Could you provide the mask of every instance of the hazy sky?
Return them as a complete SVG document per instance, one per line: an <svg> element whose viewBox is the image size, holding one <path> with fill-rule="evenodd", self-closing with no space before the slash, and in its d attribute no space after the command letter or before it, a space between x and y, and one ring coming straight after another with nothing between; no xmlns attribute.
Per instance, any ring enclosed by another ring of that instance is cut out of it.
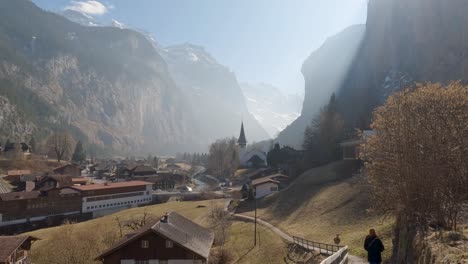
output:
<svg viewBox="0 0 468 264"><path fill-rule="evenodd" d="M46 10L56 11L68 8L79 10L93 16L96 20L109 24L110 19L114 19L126 25L146 30L152 33L158 42L164 46L188 42L203 46L220 62L236 73L239 81L270 83L290 93L303 93L303 80L300 70L303 62L311 52L320 46L327 37L335 34L350 25L365 23L367 0L98 0L75 1L65 0L32 0Z"/></svg>

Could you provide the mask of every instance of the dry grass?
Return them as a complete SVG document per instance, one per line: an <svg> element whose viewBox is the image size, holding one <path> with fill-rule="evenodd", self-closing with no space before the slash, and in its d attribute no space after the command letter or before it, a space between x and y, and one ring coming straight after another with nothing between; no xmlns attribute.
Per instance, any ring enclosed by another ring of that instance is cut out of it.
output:
<svg viewBox="0 0 468 264"><path fill-rule="evenodd" d="M461 235L464 233L460 233L462 238L458 240L452 240L448 238L448 232L444 231L440 239L440 233L436 232L428 236L425 240L427 246L423 249L425 254L423 255L429 256L434 259L434 263L453 263L468 264L468 237Z"/></svg>
<svg viewBox="0 0 468 264"><path fill-rule="evenodd" d="M6 174L8 170L31 170L32 173L43 173L49 171L54 168L64 164L64 162L59 163L55 160L45 160L41 159L29 160L24 160L8 159L2 158L0 161L0 174Z"/></svg>
<svg viewBox="0 0 468 264"><path fill-rule="evenodd" d="M374 228L380 233L386 248L384 257L389 258L391 251L391 234L392 220L369 214L367 209L370 205L368 196L360 176L351 176L357 167L355 162L340 161L329 165L307 171L302 175L286 189L275 195L268 197L258 203L258 216L263 219L279 227L290 234L321 242L332 243L336 234L340 234L342 243L349 246L352 254L364 257L363 240L370 228ZM247 214L252 214L252 205L245 208Z"/></svg>
<svg viewBox="0 0 468 264"><path fill-rule="evenodd" d="M161 217L165 212L175 211L199 224L206 227L208 223L207 219L210 208L216 204L222 204L224 200L213 200L209 201L179 202L174 202L144 207L129 209L110 215L88 221L74 224L38 230L28 233L31 235L42 239L34 243L32 250L32 255L34 263L40 264L51 263L51 259L46 256L50 253L51 247L56 246L56 240L61 240L64 233L71 233L70 238L64 242L77 247L85 246L84 244L92 244L93 253L89 255L83 263L93 263L92 258L96 257L99 253L108 247L119 239L119 230L116 218L117 217L123 222L141 216L145 212L154 217ZM83 244L78 241L73 240L83 240ZM125 230L125 234L132 230ZM82 238L85 236L86 240Z"/></svg>
<svg viewBox="0 0 468 264"><path fill-rule="evenodd" d="M254 227L252 222L245 222L235 221L229 228L229 235L226 242L225 247L233 256L233 259L232 263L256 264L269 263L273 264L278 263L285 263L284 258L286 258L288 253L287 244L277 235L271 231L269 229L259 225L257 226L258 238L257 236L258 242L257 247L253 247L254 241L253 235L254 233Z"/></svg>

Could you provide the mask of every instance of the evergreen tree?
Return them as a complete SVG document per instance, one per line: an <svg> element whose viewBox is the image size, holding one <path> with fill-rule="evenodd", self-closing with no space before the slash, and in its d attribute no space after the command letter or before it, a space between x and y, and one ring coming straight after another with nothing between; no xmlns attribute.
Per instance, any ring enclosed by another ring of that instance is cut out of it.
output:
<svg viewBox="0 0 468 264"><path fill-rule="evenodd" d="M272 149L268 152L267 157L267 164L273 167L277 167L277 166L281 161L281 149L279 143L276 143Z"/></svg>
<svg viewBox="0 0 468 264"><path fill-rule="evenodd" d="M74 153L73 153L72 157L72 161L77 163L81 163L82 162L86 159L86 155L81 141L78 141L75 147Z"/></svg>
<svg viewBox="0 0 468 264"><path fill-rule="evenodd" d="M37 145L34 137L33 135L30 140L29 144L31 148L31 152L34 153L35 153L37 149Z"/></svg>
<svg viewBox="0 0 468 264"><path fill-rule="evenodd" d="M307 127L304 133L303 149L305 150L307 160L311 163L326 163L338 159L340 154L338 142L342 139L344 124L343 120L338 110L335 94L332 94L328 103L312 121L311 125Z"/></svg>

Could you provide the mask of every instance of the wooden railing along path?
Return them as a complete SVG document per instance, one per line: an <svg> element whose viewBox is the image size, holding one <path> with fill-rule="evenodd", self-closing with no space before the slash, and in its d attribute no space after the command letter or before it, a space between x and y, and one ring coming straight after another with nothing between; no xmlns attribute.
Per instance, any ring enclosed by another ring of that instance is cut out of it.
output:
<svg viewBox="0 0 468 264"><path fill-rule="evenodd" d="M299 237L293 236L293 242L297 245L308 250L316 251L326 255L331 255L327 258L320 264L344 264L348 263L348 246L341 246L312 241L305 239Z"/></svg>

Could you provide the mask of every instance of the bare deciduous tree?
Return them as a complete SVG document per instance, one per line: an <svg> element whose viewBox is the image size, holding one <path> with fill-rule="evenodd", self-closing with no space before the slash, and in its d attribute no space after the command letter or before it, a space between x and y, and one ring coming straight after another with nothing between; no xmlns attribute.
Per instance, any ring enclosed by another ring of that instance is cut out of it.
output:
<svg viewBox="0 0 468 264"><path fill-rule="evenodd" d="M215 234L215 244L222 246L223 246L226 241L228 232L228 228L230 224L228 212L219 204L212 202L210 206L209 219L211 227L214 230Z"/></svg>
<svg viewBox="0 0 468 264"><path fill-rule="evenodd" d="M68 132L59 131L55 131L48 139L48 144L51 149L52 150L56 157L58 162L59 162L65 158L66 156L70 155L72 143L72 139Z"/></svg>
<svg viewBox="0 0 468 264"><path fill-rule="evenodd" d="M227 177L231 177L235 172L239 166L239 157L238 150L235 138L230 138L218 140L211 144L209 152L208 163L208 168L209 172L216 176Z"/></svg>
<svg viewBox="0 0 468 264"><path fill-rule="evenodd" d="M444 87L438 84L419 85L414 89L408 89L389 97L386 103L375 111L372 127L377 133L369 139L363 147L362 157L365 161L366 172L374 197L375 207L396 214L401 244L412 240L417 230L422 230L431 223L450 229L457 229L457 221L462 204L468 197L468 125L468 87L456 82ZM401 256L406 256L408 262L411 243L403 245L395 245Z"/></svg>
<svg viewBox="0 0 468 264"><path fill-rule="evenodd" d="M155 218L154 216L150 214L145 210L141 215L135 216L128 220L124 222L123 222L117 217L113 219L116 221L119 228L120 233L121 237L123 234L123 230L125 229L129 229L133 231L135 231L146 225L149 221Z"/></svg>

